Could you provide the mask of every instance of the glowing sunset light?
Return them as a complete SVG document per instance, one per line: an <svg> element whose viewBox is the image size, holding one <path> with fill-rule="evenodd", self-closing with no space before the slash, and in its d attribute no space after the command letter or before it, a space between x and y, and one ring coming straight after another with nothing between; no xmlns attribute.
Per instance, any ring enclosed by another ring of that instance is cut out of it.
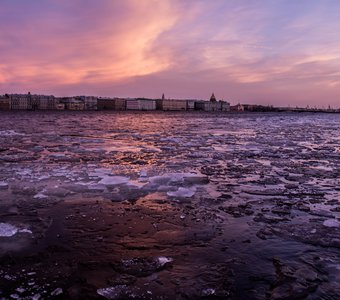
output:
<svg viewBox="0 0 340 300"><path fill-rule="evenodd" d="M3 0L0 9L0 93L26 92L55 94L56 96L86 94L102 96L132 96L159 97L163 93L172 98L207 98L213 90L217 97L236 102L281 105L323 105L340 106L340 44L337 37L340 27L340 3L335 0L276 0L232 1L174 0L133 0L63 1L49 0L41 1Z"/></svg>

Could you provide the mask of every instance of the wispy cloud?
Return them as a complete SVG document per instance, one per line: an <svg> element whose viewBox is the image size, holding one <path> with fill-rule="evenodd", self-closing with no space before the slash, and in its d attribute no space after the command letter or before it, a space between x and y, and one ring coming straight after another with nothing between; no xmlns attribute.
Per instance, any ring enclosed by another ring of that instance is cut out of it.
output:
<svg viewBox="0 0 340 300"><path fill-rule="evenodd" d="M340 73L340 44L337 37L340 27L340 3L335 0L316 1L312 0L295 1L291 0L233 0L227 1L181 0L100 0L96 1L84 0L47 0L43 1L3 0L0 9L0 87L3 92L28 90L61 94L136 95L155 96L164 91L174 96L193 97L208 97L213 90L223 98L238 100L288 104L323 103L322 96L332 105L338 104Z"/></svg>

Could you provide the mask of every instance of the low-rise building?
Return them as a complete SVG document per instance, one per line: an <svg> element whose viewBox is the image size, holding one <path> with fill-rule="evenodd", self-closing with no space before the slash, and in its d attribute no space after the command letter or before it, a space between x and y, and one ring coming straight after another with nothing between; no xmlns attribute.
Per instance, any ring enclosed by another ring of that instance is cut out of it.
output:
<svg viewBox="0 0 340 300"><path fill-rule="evenodd" d="M11 102L11 109L14 110L27 110L32 109L32 104L30 98L31 95L29 94L13 94L9 97L11 98L10 104Z"/></svg>
<svg viewBox="0 0 340 300"><path fill-rule="evenodd" d="M244 106L242 104L238 103L237 105L230 106L230 110L232 111L236 111L240 112L244 111Z"/></svg>
<svg viewBox="0 0 340 300"><path fill-rule="evenodd" d="M97 103L98 110L115 110L119 111L126 110L126 99L118 98L106 98L100 97L102 98L98 98Z"/></svg>
<svg viewBox="0 0 340 300"><path fill-rule="evenodd" d="M150 99L127 99L126 102L126 109L129 110L138 110L143 111L156 110L156 100Z"/></svg>
<svg viewBox="0 0 340 300"><path fill-rule="evenodd" d="M156 106L157 110L170 111L180 111L187 110L187 101L185 100L164 99L163 99L160 99L156 100Z"/></svg>
<svg viewBox="0 0 340 300"><path fill-rule="evenodd" d="M58 110L65 110L65 104L63 103L57 103L55 107L57 111Z"/></svg>
<svg viewBox="0 0 340 300"><path fill-rule="evenodd" d="M195 110L195 102L198 100L186 100L187 104L187 110Z"/></svg>
<svg viewBox="0 0 340 300"><path fill-rule="evenodd" d="M52 96L44 95L39 95L37 103L37 109L42 110L52 110L56 109L57 102L58 102L56 98L55 97L51 95Z"/></svg>
<svg viewBox="0 0 340 300"><path fill-rule="evenodd" d="M9 95L5 94L7 95L0 96L0 110L10 110L11 106L10 99Z"/></svg>
<svg viewBox="0 0 340 300"><path fill-rule="evenodd" d="M221 101L221 110L224 111L230 111L230 103L226 101Z"/></svg>
<svg viewBox="0 0 340 300"><path fill-rule="evenodd" d="M97 108L98 98L94 96L81 96L80 98L84 103L85 110L97 110Z"/></svg>
<svg viewBox="0 0 340 300"><path fill-rule="evenodd" d="M196 101L195 104L195 110L208 111L230 111L230 105L228 102L222 101Z"/></svg>
<svg viewBox="0 0 340 300"><path fill-rule="evenodd" d="M100 97L97 101L97 109L100 110L114 110L115 108L115 103L113 98Z"/></svg>
<svg viewBox="0 0 340 300"><path fill-rule="evenodd" d="M73 101L67 102L65 106L66 109L69 110L83 110L85 109L85 105L84 103L80 101L75 100Z"/></svg>

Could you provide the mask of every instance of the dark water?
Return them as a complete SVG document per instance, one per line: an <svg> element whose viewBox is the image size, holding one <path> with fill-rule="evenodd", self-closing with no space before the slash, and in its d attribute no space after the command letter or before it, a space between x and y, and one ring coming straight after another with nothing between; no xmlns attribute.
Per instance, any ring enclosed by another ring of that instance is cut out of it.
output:
<svg viewBox="0 0 340 300"><path fill-rule="evenodd" d="M16 112L0 114L0 299L284 299L339 299L340 291L340 114L214 114L192 113Z"/></svg>

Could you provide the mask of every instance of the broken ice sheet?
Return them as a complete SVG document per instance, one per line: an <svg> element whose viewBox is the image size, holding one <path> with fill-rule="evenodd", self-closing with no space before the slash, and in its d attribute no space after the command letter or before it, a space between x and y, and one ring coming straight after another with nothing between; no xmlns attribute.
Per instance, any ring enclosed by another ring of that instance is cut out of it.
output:
<svg viewBox="0 0 340 300"><path fill-rule="evenodd" d="M175 197L188 198L192 197L196 192L196 188L195 187L189 188L185 188L181 187L176 191L171 191L167 192L167 195L171 197Z"/></svg>
<svg viewBox="0 0 340 300"><path fill-rule="evenodd" d="M114 176L106 175L108 176L103 176L101 180L98 182L99 184L110 185L114 185L125 184L129 182L129 178L128 177L118 176Z"/></svg>
<svg viewBox="0 0 340 300"><path fill-rule="evenodd" d="M340 222L338 220L334 219L327 219L329 220L325 220L323 223L324 226L329 227L340 227Z"/></svg>
<svg viewBox="0 0 340 300"><path fill-rule="evenodd" d="M6 182L2 181L0 181L0 190L3 189L7 189L8 188L8 184Z"/></svg>
<svg viewBox="0 0 340 300"><path fill-rule="evenodd" d="M18 232L18 228L10 224L4 223L0 223L0 237L10 237L14 235Z"/></svg>
<svg viewBox="0 0 340 300"><path fill-rule="evenodd" d="M13 225L6 223L0 223L0 237L11 237L18 233L25 233L32 234L32 231L28 229L21 229Z"/></svg>

